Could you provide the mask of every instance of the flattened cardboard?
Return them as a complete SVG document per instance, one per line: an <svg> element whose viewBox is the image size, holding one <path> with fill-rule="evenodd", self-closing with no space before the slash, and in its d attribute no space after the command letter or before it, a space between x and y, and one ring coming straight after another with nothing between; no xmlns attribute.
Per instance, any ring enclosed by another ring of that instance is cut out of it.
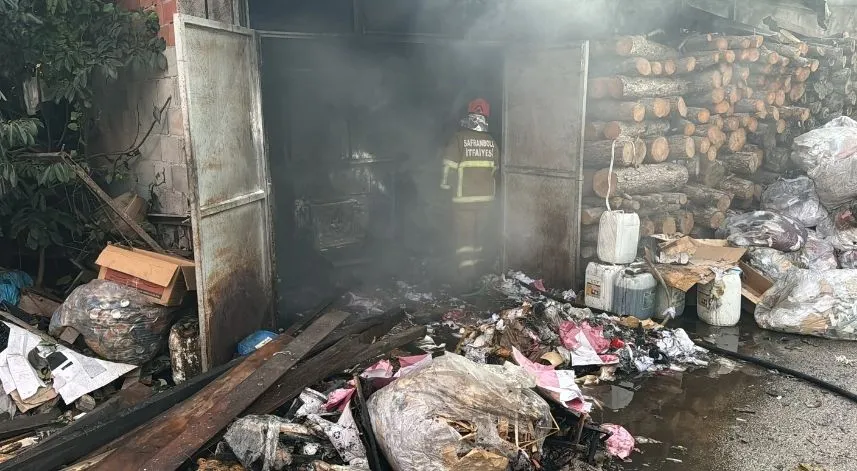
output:
<svg viewBox="0 0 857 471"><path fill-rule="evenodd" d="M692 250L691 258L688 265L680 265L658 264L657 268L668 285L686 292L697 283L707 283L713 280L715 275L712 269L719 269L723 270L737 266L740 260L746 252L745 248L728 247L726 240L691 239L685 241L682 237L681 242L682 250Z"/></svg>
<svg viewBox="0 0 857 471"><path fill-rule="evenodd" d="M51 317L55 311L59 308L62 303L54 299L31 288L25 288L21 290L21 295L18 307L24 311L31 315L43 317Z"/></svg>
<svg viewBox="0 0 857 471"><path fill-rule="evenodd" d="M155 303L167 306L173 306L180 305L187 291L196 290L195 266L193 261L138 249L129 250L115 246L108 245L99 256L96 262L100 267L99 278L132 287L153 299Z"/></svg>

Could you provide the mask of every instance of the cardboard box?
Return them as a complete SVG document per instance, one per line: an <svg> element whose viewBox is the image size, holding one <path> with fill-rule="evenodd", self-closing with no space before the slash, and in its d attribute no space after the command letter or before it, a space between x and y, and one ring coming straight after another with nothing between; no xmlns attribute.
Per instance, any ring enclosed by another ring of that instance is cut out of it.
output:
<svg viewBox="0 0 857 471"><path fill-rule="evenodd" d="M758 304L762 296L773 284L770 280L757 270L748 264L742 261L739 266L742 271L742 296L754 306Z"/></svg>
<svg viewBox="0 0 857 471"><path fill-rule="evenodd" d="M194 262L182 258L159 254L139 249L126 249L115 246L108 245L101 253L95 263L100 266L99 278L135 288L147 296L151 297L155 303L167 306L176 306L181 304L187 292L196 290L195 266Z"/></svg>

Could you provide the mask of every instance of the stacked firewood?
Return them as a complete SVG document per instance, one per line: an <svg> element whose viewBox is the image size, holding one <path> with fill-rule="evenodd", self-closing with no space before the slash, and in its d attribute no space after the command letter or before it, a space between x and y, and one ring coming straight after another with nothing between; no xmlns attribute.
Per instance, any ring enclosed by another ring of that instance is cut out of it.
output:
<svg viewBox="0 0 857 471"><path fill-rule="evenodd" d="M681 232L707 238L724 222L728 208L740 210L756 208L763 188L787 170L792 137L804 132L814 113L807 105L809 87L815 84L813 73L831 66L817 57L822 49L781 34L774 37L701 34L684 37L674 48L639 36L627 36L594 43L591 47L583 161L585 172L581 244L583 258L594 252L598 218L609 202L612 209L637 212L642 219L641 234ZM833 72L822 83L833 83Z"/></svg>
<svg viewBox="0 0 857 471"><path fill-rule="evenodd" d="M857 38L832 39L815 39L806 43L808 47L806 56L818 61L819 66L808 81L806 94L800 100L801 105L809 109L811 115L806 123L806 128L811 129L821 125L832 119L842 115L849 116L854 116L857 111L857 88L852 80L857 78ZM786 138L793 138L792 134L787 134Z"/></svg>

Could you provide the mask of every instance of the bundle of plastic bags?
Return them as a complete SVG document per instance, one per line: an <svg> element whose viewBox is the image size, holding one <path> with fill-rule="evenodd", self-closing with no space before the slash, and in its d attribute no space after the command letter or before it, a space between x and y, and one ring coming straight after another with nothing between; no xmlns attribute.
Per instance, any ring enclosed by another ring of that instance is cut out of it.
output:
<svg viewBox="0 0 857 471"><path fill-rule="evenodd" d="M372 395L367 404L373 430L381 450L395 471L417 470L440 471L476 468L477 463L493 462L497 464L496 469L506 469L507 463L518 455L514 436L501 437L497 425L506 422L517 425L505 428L508 433L523 433L536 449L540 449L547 429L552 426L550 409L546 401L530 388L534 384L525 384L530 379L525 374L497 373L491 366L477 364L455 354L447 353L419 371L399 379Z"/></svg>
<svg viewBox="0 0 857 471"><path fill-rule="evenodd" d="M836 252L833 244L819 235L816 231L811 230L807 230L807 238L803 248L798 253L797 262L801 268L806 268L814 270L824 270L837 269L838 267Z"/></svg>
<svg viewBox="0 0 857 471"><path fill-rule="evenodd" d="M857 270L847 269L821 271L797 269L790 271L780 278L774 284L763 296L755 309L755 320L760 327L771 330L845 340L857 340L857 311L853 308L857 300Z"/></svg>
<svg viewBox="0 0 857 471"><path fill-rule="evenodd" d="M837 255L837 260L840 268L847 269L857 269L857 250L851 250L842 252Z"/></svg>
<svg viewBox="0 0 857 471"><path fill-rule="evenodd" d="M857 250L857 219L850 208L840 208L832 213L817 226L817 231L820 236L826 238L838 251L848 251Z"/></svg>
<svg viewBox="0 0 857 471"><path fill-rule="evenodd" d="M72 327L82 335L88 347L101 357L109 360L139 365L153 359L165 344L174 315L175 310L155 304L147 297L135 289L104 280L94 280L75 289L54 314L51 320L49 330L51 335L59 336L64 327Z"/></svg>
<svg viewBox="0 0 857 471"><path fill-rule="evenodd" d="M827 217L827 212L821 203L816 192L815 185L811 179L805 176L801 176L794 179L781 179L767 186L761 196L761 205L762 209L776 212L794 219L798 221L806 227L814 227Z"/></svg>
<svg viewBox="0 0 857 471"><path fill-rule="evenodd" d="M750 247L747 251L747 261L749 265L756 269L768 278L772 280L778 279L790 271L802 267L798 260L800 252L784 252L766 247Z"/></svg>
<svg viewBox="0 0 857 471"><path fill-rule="evenodd" d="M828 208L837 208L857 196L857 122L845 116L834 119L823 126L795 138L791 160L814 181L819 199Z"/></svg>
<svg viewBox="0 0 857 471"><path fill-rule="evenodd" d="M786 252L801 250L806 240L807 234L806 228L799 222L791 218L769 211L754 211L752 212L732 214L728 216L724 227L717 232L726 238L730 244L739 247L767 247Z"/></svg>

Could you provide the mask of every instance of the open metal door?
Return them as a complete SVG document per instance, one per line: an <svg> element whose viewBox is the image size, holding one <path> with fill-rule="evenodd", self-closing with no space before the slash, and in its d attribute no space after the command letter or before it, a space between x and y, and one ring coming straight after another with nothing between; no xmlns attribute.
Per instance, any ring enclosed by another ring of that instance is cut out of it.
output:
<svg viewBox="0 0 857 471"><path fill-rule="evenodd" d="M503 188L503 265L505 269L516 269L547 280L554 286L572 287L576 285L578 273L583 132L588 54L588 42L581 42L554 47L508 51L505 62L504 93L503 157L501 168Z"/></svg>
<svg viewBox="0 0 857 471"><path fill-rule="evenodd" d="M206 368L229 361L238 340L269 322L272 303L272 256L270 232L269 182L261 116L260 87L256 42L253 30L190 16L176 14L175 27L178 76L184 122L185 142L191 198L191 211L197 274L198 304L201 331L203 364Z"/></svg>

